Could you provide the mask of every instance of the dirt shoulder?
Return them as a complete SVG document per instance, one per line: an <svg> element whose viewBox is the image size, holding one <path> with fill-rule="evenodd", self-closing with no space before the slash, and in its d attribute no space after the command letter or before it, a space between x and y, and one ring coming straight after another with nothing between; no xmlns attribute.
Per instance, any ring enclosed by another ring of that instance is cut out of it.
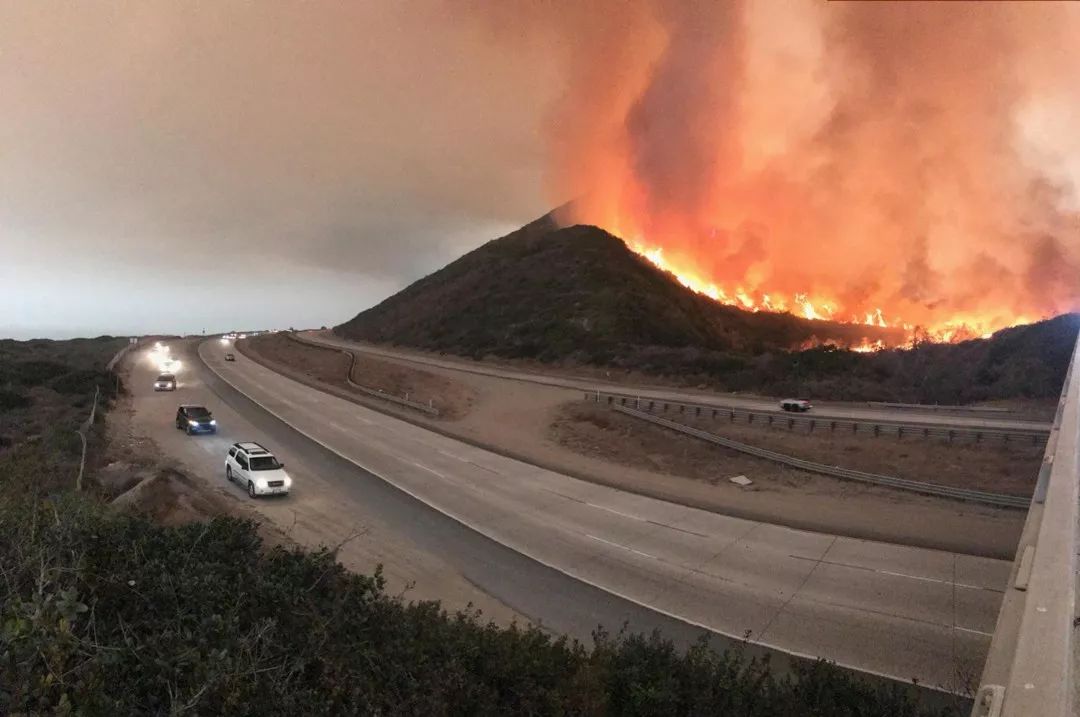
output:
<svg viewBox="0 0 1080 717"><path fill-rule="evenodd" d="M283 334L269 334L237 342L237 348L246 355L282 371L297 372L306 377L345 392L366 403L385 403L394 410L413 412L388 402L381 402L353 388L345 378L350 377L353 383L394 396L430 405L439 410L439 418L453 420L468 414L476 402L476 394L466 385L450 377L405 364L382 360L360 353L355 356L349 375L350 359L340 351L299 342Z"/></svg>
<svg viewBox="0 0 1080 717"><path fill-rule="evenodd" d="M936 484L1023 496L1031 495L1043 455L1043 446L959 443L950 444L936 439L852 436L844 432L832 433L820 430L810 435L803 429L755 426L687 416L672 419L732 440L822 464ZM550 431L553 439L571 450L629 466L660 471L714 484L738 474L759 482L791 481L796 476L810 475L663 428L595 404L573 402L562 405Z"/></svg>
<svg viewBox="0 0 1080 717"><path fill-rule="evenodd" d="M367 405L448 436L567 475L674 502L741 517L822 532L1011 559L1025 518L1024 511L998 509L880 488L802 472L741 454L721 455L703 451L697 439L674 440L667 430L649 425L657 434L647 451L633 444L640 437L630 436L620 443L634 458L615 456L606 441L612 438L596 427L567 425L566 403L586 405L577 390L501 378L431 365L424 370L468 386L476 398L468 413L453 420L435 420L410 412L410 416L383 405ZM756 483L751 491L728 483L727 477L750 473ZM882 442L895 439L864 437L860 446L867 455L883 448ZM324 390L326 385L285 366L285 374ZM926 460L919 469L904 469L904 477L932 481L933 476L922 473Z"/></svg>

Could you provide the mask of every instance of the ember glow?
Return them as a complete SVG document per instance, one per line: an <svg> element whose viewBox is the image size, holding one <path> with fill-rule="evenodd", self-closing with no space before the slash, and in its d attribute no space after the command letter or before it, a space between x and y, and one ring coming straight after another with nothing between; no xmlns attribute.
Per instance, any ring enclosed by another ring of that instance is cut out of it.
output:
<svg viewBox="0 0 1080 717"><path fill-rule="evenodd" d="M693 290L733 307L902 330L909 340L954 341L982 336L1004 327L1080 309L1080 143L1067 118L1080 115L1075 79L1080 73L1080 6L1069 4L728 2L637 2L614 30L578 4L561 8L553 27L569 24L568 87L552 116L552 198L575 197L560 221L600 225Z"/></svg>
<svg viewBox="0 0 1080 717"><path fill-rule="evenodd" d="M884 328L902 328L908 344L916 340L924 340L942 343L954 342L978 338L987 338L998 329L1029 323L1035 319L1020 315L1010 320L988 320L978 316L958 316L938 326L920 327L895 317L891 323L886 320L882 308L875 308L869 312L846 314L838 310L836 302L827 298L797 293L790 298L780 294L761 293L741 287L730 290L702 278L691 271L680 270L667 261L662 248L646 248L640 243L628 242L627 246L657 267L671 274L683 286L723 304L754 312L763 311L792 314L806 319L835 321ZM889 348L883 340L864 339L860 344L844 347L859 352L867 352Z"/></svg>

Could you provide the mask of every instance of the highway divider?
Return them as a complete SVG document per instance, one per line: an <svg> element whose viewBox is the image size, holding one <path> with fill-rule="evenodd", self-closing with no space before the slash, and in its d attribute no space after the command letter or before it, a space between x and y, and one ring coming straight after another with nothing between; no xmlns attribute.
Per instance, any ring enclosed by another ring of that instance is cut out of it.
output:
<svg viewBox="0 0 1080 717"><path fill-rule="evenodd" d="M1019 428L997 429L974 426L946 425L876 419L872 420L823 416L701 403L671 401L603 391L589 391L584 394L584 400L612 406L630 407L647 413L661 413L675 416L684 415L773 427L801 428L809 432L822 431L879 436L937 438L949 441L966 440L978 443L991 440L1009 444L1038 445L1046 440L1049 432L1042 428Z"/></svg>
<svg viewBox="0 0 1080 717"><path fill-rule="evenodd" d="M1077 632L1080 622L1076 612L1080 495L1080 341L1078 337L1028 515L1019 542L972 712L973 717L1070 717L1077 713Z"/></svg>
<svg viewBox="0 0 1080 717"><path fill-rule="evenodd" d="M313 342L302 338L291 332L285 332L284 337L299 344L320 350L341 353L349 358L349 364L344 378L352 390L373 398L418 411L434 417L440 416L440 410L431 402L425 403L413 400L407 396L403 397L356 383L352 378L356 357L351 351ZM310 385L311 381L300 372L288 367L273 364L239 340L235 346L247 357L275 371L283 373ZM330 384L318 382L317 388L328 391L346 399L350 398L347 391L343 391Z"/></svg>
<svg viewBox="0 0 1080 717"><path fill-rule="evenodd" d="M907 491L1000 507L1015 508L1028 508L1030 498L957 488L853 470L813 462L742 443L655 415L618 404L613 404L612 408L619 412L723 447L806 471L824 475Z"/></svg>

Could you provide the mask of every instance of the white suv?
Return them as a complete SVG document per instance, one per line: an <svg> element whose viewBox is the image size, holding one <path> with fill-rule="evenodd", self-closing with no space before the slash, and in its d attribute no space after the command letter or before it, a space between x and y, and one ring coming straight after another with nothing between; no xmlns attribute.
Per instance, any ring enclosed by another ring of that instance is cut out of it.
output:
<svg viewBox="0 0 1080 717"><path fill-rule="evenodd" d="M290 493L292 481L284 469L283 465L266 449L257 442L234 443L229 449L225 462L226 477L230 480L246 487L249 496L253 498L266 495L281 495Z"/></svg>
<svg viewBox="0 0 1080 717"><path fill-rule="evenodd" d="M785 399L780 402L780 406L784 411L803 412L811 410L812 406L809 401L801 399Z"/></svg>

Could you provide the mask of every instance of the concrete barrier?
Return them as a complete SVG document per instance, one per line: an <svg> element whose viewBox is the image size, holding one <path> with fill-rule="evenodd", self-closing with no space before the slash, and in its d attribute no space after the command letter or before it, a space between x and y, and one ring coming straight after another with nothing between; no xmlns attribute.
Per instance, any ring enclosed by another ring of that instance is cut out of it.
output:
<svg viewBox="0 0 1080 717"><path fill-rule="evenodd" d="M1078 527L1080 491L1080 372L1077 367L1080 345L1078 339L1046 450L1044 463L1020 541L972 712L973 717L1062 717L1075 715L1077 706L1076 685L1077 616L1076 612Z"/></svg>

